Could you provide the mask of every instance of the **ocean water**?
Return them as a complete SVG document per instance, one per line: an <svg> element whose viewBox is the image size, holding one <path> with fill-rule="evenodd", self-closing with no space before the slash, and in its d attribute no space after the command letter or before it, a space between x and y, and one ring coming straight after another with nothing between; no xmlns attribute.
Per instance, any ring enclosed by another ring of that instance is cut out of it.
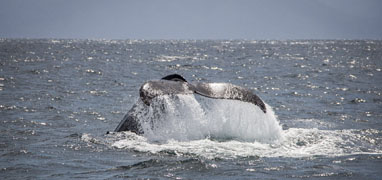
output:
<svg viewBox="0 0 382 180"><path fill-rule="evenodd" d="M70 179L74 178L105 179L143 178L148 179L307 179L382 179L382 41L370 40L318 40L258 41L236 40L82 40L30 39L0 39L0 174L1 179ZM192 95L164 96L157 98L150 108L145 108L138 99L140 86L146 81L158 79L171 73L179 73L191 82L227 82L250 89L266 103L269 110L266 115L254 105L234 100L218 100ZM146 133L140 136L130 132L112 132L126 113L135 103L142 108L141 120ZM157 122L154 126L149 123L150 118ZM163 106L166 111L159 111Z"/></svg>

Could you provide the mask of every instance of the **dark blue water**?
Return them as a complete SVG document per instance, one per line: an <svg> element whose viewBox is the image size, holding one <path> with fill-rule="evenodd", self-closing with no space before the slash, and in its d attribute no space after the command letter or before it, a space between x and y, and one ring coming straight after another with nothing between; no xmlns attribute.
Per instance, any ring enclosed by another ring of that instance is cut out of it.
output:
<svg viewBox="0 0 382 180"><path fill-rule="evenodd" d="M182 41L100 40L0 39L0 158L0 176L4 179L62 179L77 178L100 179L135 178L206 179L277 179L300 178L360 179L379 179L382 175L382 41L332 41L328 40L300 41ZM219 82L228 82L251 89L272 108L274 113L263 117L247 103L225 100L211 100L193 96L182 96L175 100L165 98L161 101L173 108L168 117L168 122L152 133L140 136L127 132L106 134L106 131L113 131L125 114L138 99L138 90L145 81L159 78L172 73L182 74L188 81Z"/></svg>

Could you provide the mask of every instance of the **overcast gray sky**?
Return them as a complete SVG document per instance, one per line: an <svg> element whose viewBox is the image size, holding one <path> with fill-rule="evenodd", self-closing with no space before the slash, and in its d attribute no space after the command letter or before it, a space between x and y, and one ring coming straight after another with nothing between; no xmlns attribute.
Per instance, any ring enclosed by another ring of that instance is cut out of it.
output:
<svg viewBox="0 0 382 180"><path fill-rule="evenodd" d="M101 1L93 0L0 0L0 37L11 38L60 38L123 39L382 39L382 0L135 0L105 0Z"/></svg>

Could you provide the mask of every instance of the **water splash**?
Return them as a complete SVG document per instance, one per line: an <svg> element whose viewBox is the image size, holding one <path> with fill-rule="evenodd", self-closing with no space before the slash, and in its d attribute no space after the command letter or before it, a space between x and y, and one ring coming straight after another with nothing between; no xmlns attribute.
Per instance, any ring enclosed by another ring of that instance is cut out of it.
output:
<svg viewBox="0 0 382 180"><path fill-rule="evenodd" d="M137 116L141 121L145 133L141 136L131 132L124 132L112 133L103 137L93 137L88 134L82 135L81 140L95 144L104 144L110 147L148 153L199 157L210 159L231 159L245 157L290 157L294 158L320 156L342 156L358 154L382 154L382 147L381 130L369 129L357 130L353 129L337 130L323 130L315 128L290 128L286 130L282 129L271 107L267 105L268 112L264 114L257 106L247 103L231 100L219 100L190 95L177 95L175 96L162 96L154 100L149 108L145 107L142 102L137 102ZM302 118L294 121L304 121Z"/></svg>
<svg viewBox="0 0 382 180"><path fill-rule="evenodd" d="M142 102L138 101L135 113L142 126L143 131L145 132L143 136L154 141L165 141L171 139L183 141L196 140L207 138L222 140L232 139L242 141L253 141L268 142L278 140L282 137L282 129L271 107L267 105L268 112L266 114L262 112L260 108L252 104L234 100L212 99L194 95L171 95L167 96L162 96L155 98L149 107L145 106Z"/></svg>
<svg viewBox="0 0 382 180"><path fill-rule="evenodd" d="M153 142L146 137L137 135L130 132L125 132L113 133L105 138L99 137L93 137L87 134L83 135L82 140L98 144L98 143L103 142L108 146L115 148L122 149L131 150L139 152L150 153L154 155L159 155L163 154L168 155L185 156L200 157L208 159L232 159L246 157L284 157L295 158L321 156L331 157L352 155L359 154L382 154L382 150L381 145L382 139L379 138L382 131L373 129L357 130L327 130L296 128L290 128L284 132L282 140L267 143L258 141L248 142L235 140L219 141L214 139L206 138L197 140L181 141L170 139L166 141L158 142Z"/></svg>

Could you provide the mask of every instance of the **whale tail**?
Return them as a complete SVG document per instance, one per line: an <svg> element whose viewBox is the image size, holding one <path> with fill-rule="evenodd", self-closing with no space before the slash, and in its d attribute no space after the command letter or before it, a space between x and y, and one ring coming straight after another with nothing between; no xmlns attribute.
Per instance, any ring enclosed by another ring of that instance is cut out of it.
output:
<svg viewBox="0 0 382 180"><path fill-rule="evenodd" d="M228 83L206 83L200 82L191 86L195 93L209 98L220 99L224 99L237 100L245 102L251 103L257 106L265 113L266 113L266 108L265 104L258 96L248 89Z"/></svg>
<svg viewBox="0 0 382 180"><path fill-rule="evenodd" d="M117 132L125 131L129 131L133 132L137 134L143 134L143 132L140 125L135 113L136 111L137 106L135 103L131 109L124 117L120 123L118 125L114 131Z"/></svg>
<svg viewBox="0 0 382 180"><path fill-rule="evenodd" d="M175 81L187 82L181 75L177 74L170 74L172 75L168 75L162 78L162 80L166 80Z"/></svg>
<svg viewBox="0 0 382 180"><path fill-rule="evenodd" d="M206 97L216 99L224 99L237 100L254 104L262 110L266 115L267 111L266 106L264 102L255 94L252 91L245 88L228 83L205 83L201 82L193 83L189 83L180 75L176 74L172 74L162 78L161 80L151 81L145 82L141 87L139 91L141 101L147 106L150 106L152 99L159 96L168 95L178 95L197 94ZM136 113L139 112L138 106L134 105L131 110L127 113L115 130L116 132L123 131L131 131L135 133L140 134L144 133L139 122L138 117Z"/></svg>
<svg viewBox="0 0 382 180"><path fill-rule="evenodd" d="M157 81L149 81L143 84L140 90L140 98L146 105L150 105L151 100L156 97L161 95L182 94L196 94L210 98L219 99L224 99L237 100L245 102L251 103L257 106L266 114L266 107L263 101L255 94L251 90L238 86L228 83L207 83L201 82L193 83L189 83L180 75L176 74L172 74L162 78L161 80Z"/></svg>

